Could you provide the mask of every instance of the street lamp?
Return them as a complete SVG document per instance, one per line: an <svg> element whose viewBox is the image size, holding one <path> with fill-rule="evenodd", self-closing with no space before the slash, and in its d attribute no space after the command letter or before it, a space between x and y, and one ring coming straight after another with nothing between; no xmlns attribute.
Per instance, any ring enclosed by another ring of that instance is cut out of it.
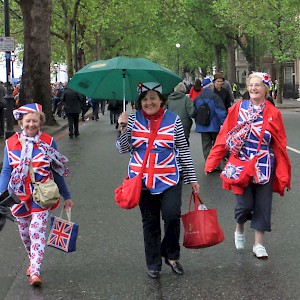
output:
<svg viewBox="0 0 300 300"><path fill-rule="evenodd" d="M16 54L13 52L11 55L11 69L12 79L14 79L14 63L16 59Z"/></svg>
<svg viewBox="0 0 300 300"><path fill-rule="evenodd" d="M5 97L6 103L6 112L5 110L6 119L5 140L14 134L14 120L12 110L13 112L14 102L14 98L12 94L12 87L10 81L10 68L11 52L9 51L5 53L6 61L6 93ZM5 33L5 37L9 37L10 35L9 14L9 2L8 0L4 0L3 2L4 8L4 21Z"/></svg>
<svg viewBox="0 0 300 300"><path fill-rule="evenodd" d="M178 43L176 43L177 53L177 57L178 55L177 60L178 64L177 67L177 72L179 77L180 73L180 44Z"/></svg>
<svg viewBox="0 0 300 300"><path fill-rule="evenodd" d="M57 83L58 77L58 66L59 68L58 64L54 64L53 66L54 66L55 80L56 84Z"/></svg>

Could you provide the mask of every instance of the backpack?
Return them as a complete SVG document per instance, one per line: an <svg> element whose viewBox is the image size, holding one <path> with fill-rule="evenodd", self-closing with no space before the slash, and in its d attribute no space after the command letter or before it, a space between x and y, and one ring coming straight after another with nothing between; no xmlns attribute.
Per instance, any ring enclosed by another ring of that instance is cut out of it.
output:
<svg viewBox="0 0 300 300"><path fill-rule="evenodd" d="M196 113L196 119L195 117L196 123L197 123L201 125L206 126L210 125L211 113L210 108L207 102L204 101L204 102L198 109Z"/></svg>

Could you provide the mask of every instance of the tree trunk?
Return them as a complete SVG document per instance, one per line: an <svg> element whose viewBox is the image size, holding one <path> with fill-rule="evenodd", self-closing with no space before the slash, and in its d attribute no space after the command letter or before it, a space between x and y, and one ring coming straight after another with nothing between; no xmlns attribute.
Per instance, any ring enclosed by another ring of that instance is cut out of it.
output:
<svg viewBox="0 0 300 300"><path fill-rule="evenodd" d="M236 82L236 76L235 57L235 53L234 40L228 37L227 38L227 72L228 72L227 76L227 80L232 84Z"/></svg>
<svg viewBox="0 0 300 300"><path fill-rule="evenodd" d="M216 70L217 72L221 71L222 68L221 63L221 47L218 45L214 45L215 55L215 62Z"/></svg>
<svg viewBox="0 0 300 300"><path fill-rule="evenodd" d="M22 77L21 83L22 87L20 93L20 105L35 102L41 104L46 115L47 124L51 125L55 124L55 120L52 114L52 102L50 80L50 32L52 1L50 0L20 0L20 6L23 14L24 36L24 51Z"/></svg>

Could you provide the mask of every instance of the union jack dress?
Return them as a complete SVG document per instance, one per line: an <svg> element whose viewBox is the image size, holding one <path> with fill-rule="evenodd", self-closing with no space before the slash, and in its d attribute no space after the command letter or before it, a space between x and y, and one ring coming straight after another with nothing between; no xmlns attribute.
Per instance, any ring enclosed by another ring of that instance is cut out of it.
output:
<svg viewBox="0 0 300 300"><path fill-rule="evenodd" d="M29 171L25 181L25 182L20 188L20 192L16 194L22 202L13 206L11 210L13 215L17 217L24 217L29 215L33 212L38 212L43 211L48 209L40 207L37 203L32 200L33 185L31 182ZM31 160L35 177L35 181L39 181L43 182L50 178L54 177L51 170L50 162L40 150L36 144L34 144L32 155L32 160ZM20 137L20 133L16 133L6 141L6 145L9 165L13 168L15 168L19 165L21 156L22 146L19 139ZM40 139L48 144L48 145L53 146L53 139L49 134L42 133ZM50 208L55 209L59 205L59 201ZM9 188L12 189L11 182L11 177L9 183Z"/></svg>
<svg viewBox="0 0 300 300"><path fill-rule="evenodd" d="M260 151L258 154L258 159L256 167L256 175L253 180L254 183L265 184L270 180L271 171L274 165L274 156L273 151L271 145L271 136L270 132L266 128L264 135L261 146ZM262 115L263 111L252 124L248 137L239 154L239 158L242 160L248 160L256 154L260 138L260 134L262 129L263 120ZM250 100L242 102L240 107L238 119L238 123L241 123L245 121L249 118L249 110ZM253 112L255 113L256 109L254 105Z"/></svg>

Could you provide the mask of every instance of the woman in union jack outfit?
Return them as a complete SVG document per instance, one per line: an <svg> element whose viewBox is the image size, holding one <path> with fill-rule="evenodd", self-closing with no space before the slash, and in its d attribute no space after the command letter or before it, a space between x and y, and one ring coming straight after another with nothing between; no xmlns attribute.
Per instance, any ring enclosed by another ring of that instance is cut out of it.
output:
<svg viewBox="0 0 300 300"><path fill-rule="evenodd" d="M117 140L117 146L120 153L125 153L131 151L131 155L128 167L128 174L130 178L135 177L141 169L147 146L151 147L143 173L143 187L139 204L142 217L146 260L149 277L155 279L159 277L162 265L163 256L166 264L170 266L173 272L178 275L183 275L183 268L179 262L180 248L179 244L180 230L181 203L182 183L191 184L194 193L199 193L199 188L192 160L185 136L183 126L179 117L163 107L166 100L162 94L162 86L157 83L150 82L148 83L140 83L139 88L140 96L137 103L137 110L131 113L129 117L123 112L118 119L120 134ZM160 213L164 222L164 236L161 241ZM154 134L155 139L150 146L149 141Z"/></svg>
<svg viewBox="0 0 300 300"><path fill-rule="evenodd" d="M243 100L239 101L229 109L228 115L217 138L216 142L209 155L205 165L205 172L211 172L216 167L227 151L236 156L241 160L248 161L256 155L257 157L257 163L255 167L255 173L252 180L246 188L230 184L223 180L223 189L232 190L236 195L237 204L235 210L236 227L235 234L235 245L238 250L245 249L245 233L244 226L247 221L251 220L251 228L253 228L255 233L253 249L254 255L260 259L265 259L269 257L263 244L264 240L264 232L271 232L271 213L273 192L277 192L283 197L285 188L291 189L291 164L286 149L286 136L283 121L280 111L266 99L268 95L271 82L270 77L267 73L255 72L250 74L247 83L247 88L249 93L250 99ZM224 167L224 169L221 175L231 179L240 177L241 167L231 167ZM257 154L257 152L260 143L260 150ZM262 133L262 139L259 137Z"/></svg>
<svg viewBox="0 0 300 300"><path fill-rule="evenodd" d="M7 140L4 152L3 166L0 178L0 193L8 189L14 192L21 200L21 204L16 204L11 208L12 214L16 217L21 238L27 252L30 261L26 273L29 277L30 284L34 286L40 286L42 283L40 276L40 270L46 243L46 227L49 214L49 211L55 209L59 204L59 200L51 208L42 208L37 203L32 200L33 185L31 179L29 169L32 166L33 171L36 182L44 182L52 177L58 186L60 194L64 197L65 201L64 206L66 210L72 208L73 202L63 177L69 174L68 168L65 165L68 159L58 152L56 144L53 137L45 133L40 131L40 126L45 122L45 116L42 110L42 105L35 103L31 103L23 106L13 111L14 116L23 131L16 133Z"/></svg>

